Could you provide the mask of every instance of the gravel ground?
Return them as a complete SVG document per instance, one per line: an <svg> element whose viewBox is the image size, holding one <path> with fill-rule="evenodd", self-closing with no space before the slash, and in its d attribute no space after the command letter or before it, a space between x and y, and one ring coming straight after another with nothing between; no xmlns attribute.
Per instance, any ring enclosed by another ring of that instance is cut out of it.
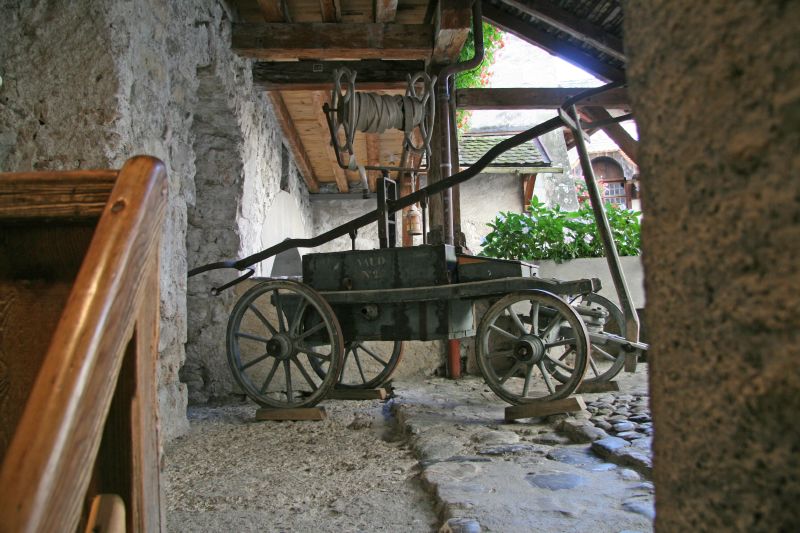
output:
<svg viewBox="0 0 800 533"><path fill-rule="evenodd" d="M171 443L166 450L167 527L172 532L260 531L265 532L340 532L383 531L424 532L435 531L436 520L431 497L424 490L419 480L419 468L403 440L393 432L393 424L382 404L375 402L326 401L327 420L314 422L254 422L256 406L252 403L190 409L191 433Z"/></svg>

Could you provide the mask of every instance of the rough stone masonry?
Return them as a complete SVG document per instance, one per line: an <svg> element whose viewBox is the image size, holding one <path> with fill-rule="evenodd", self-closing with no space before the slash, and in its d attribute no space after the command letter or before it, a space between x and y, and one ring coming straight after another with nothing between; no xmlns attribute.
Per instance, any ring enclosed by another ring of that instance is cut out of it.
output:
<svg viewBox="0 0 800 533"><path fill-rule="evenodd" d="M654 425L654 479L657 489L657 531L796 531L800 523L799 429L800 385L798 332L800 328L800 154L800 32L800 2L670 0L654 2L625 2L625 32L631 97L641 136L640 159L645 217L642 236L651 347L651 400Z"/></svg>
<svg viewBox="0 0 800 533"><path fill-rule="evenodd" d="M179 370L188 356L184 376L197 400L230 392L229 371L218 367L225 354L216 352L225 338L218 335L228 300L211 301L200 295L207 287L193 289L191 325L187 325L187 266L252 253L276 237L265 230L292 216L292 229L304 237L311 222L307 194L292 164L285 165L277 122L264 95L253 91L250 64L230 52L230 20L235 16L225 2L210 0L164 2L153 0L84 0L72 2L0 2L0 74L5 82L0 89L0 171L118 167L130 156L143 152L163 159L169 178L169 203L161 244L161 321L159 381L159 404L164 438L168 440L186 431L186 387L179 379ZM288 174L290 186L281 191L281 176Z"/></svg>

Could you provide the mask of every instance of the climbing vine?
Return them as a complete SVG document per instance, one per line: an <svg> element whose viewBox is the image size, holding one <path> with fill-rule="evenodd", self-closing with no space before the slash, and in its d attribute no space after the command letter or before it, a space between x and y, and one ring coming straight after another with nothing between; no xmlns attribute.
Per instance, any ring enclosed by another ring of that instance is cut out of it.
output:
<svg viewBox="0 0 800 533"><path fill-rule="evenodd" d="M494 65L496 52L504 46L504 33L496 27L483 21L484 59L480 65L474 69L458 73L455 77L455 85L456 89L485 87L488 83L491 76L491 69ZM471 30L459 57L459 62L471 59L474 55L475 48L473 34ZM465 110L458 110L456 120L459 131L465 131L471 112Z"/></svg>

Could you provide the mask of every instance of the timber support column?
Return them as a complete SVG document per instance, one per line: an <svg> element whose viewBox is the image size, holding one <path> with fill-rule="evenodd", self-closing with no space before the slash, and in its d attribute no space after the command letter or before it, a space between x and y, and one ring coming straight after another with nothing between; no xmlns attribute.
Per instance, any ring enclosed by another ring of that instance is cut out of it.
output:
<svg viewBox="0 0 800 533"><path fill-rule="evenodd" d="M441 160L441 145L442 139L441 118L441 112L439 108L440 103L437 98L436 120L434 122L433 132L431 140L431 154L428 167L427 180L427 186L442 180L442 175L440 166ZM443 203L441 194L436 194L429 197L428 212L428 244L438 244L444 242ZM434 68L431 73L438 77L440 68ZM442 82L441 79L437 79L437 85Z"/></svg>
<svg viewBox="0 0 800 533"><path fill-rule="evenodd" d="M432 73L437 75L436 102L436 119L434 127L432 143L432 156L429 168L428 185L449 177L456 170L451 166L451 138L452 132L450 94L447 80L457 73L477 66L483 60L483 48L481 2L477 0L440 0L437 5L434 24L435 28L435 39L432 57ZM431 198L430 207L430 226L429 243L443 242L452 245L454 241L453 217L454 211L452 189L448 189L441 194ZM462 63L456 63L470 31L470 26L475 36L477 44L473 58Z"/></svg>
<svg viewBox="0 0 800 533"><path fill-rule="evenodd" d="M640 132L639 157L644 215L642 236L649 343L651 405L654 425L654 476L656 495L655 531L796 531L800 522L800 424L796 423L800 407L800 190L800 32L800 2L697 2L693 0L672 0L668 2L624 2L629 91Z"/></svg>

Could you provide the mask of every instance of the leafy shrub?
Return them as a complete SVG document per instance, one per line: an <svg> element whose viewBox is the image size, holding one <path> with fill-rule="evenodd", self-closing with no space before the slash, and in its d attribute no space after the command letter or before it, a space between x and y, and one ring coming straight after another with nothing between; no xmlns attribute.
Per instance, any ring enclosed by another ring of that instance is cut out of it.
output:
<svg viewBox="0 0 800 533"><path fill-rule="evenodd" d="M526 214L511 212L502 212L488 225L493 231L487 235L483 243L482 255L498 258L529 260L541 260L550 259L560 262L570 259L605 256L591 207L588 202L582 203L578 211L570 212L561 210L559 206L549 208L534 196ZM618 252L622 256L640 254L640 213L606 203L606 211Z"/></svg>

